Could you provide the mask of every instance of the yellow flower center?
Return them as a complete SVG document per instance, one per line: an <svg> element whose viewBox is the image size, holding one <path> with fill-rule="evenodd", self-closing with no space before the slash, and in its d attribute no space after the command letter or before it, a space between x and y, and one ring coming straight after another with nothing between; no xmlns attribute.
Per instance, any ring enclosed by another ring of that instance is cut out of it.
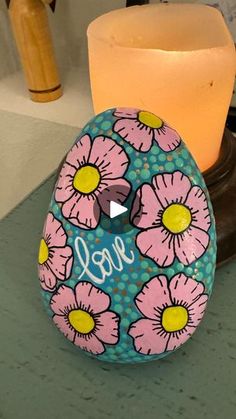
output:
<svg viewBox="0 0 236 419"><path fill-rule="evenodd" d="M188 312L186 308L182 306L172 306L164 309L164 311L162 315L162 325L164 329L168 332L175 332L180 330L184 328L186 325L188 321Z"/></svg>
<svg viewBox="0 0 236 419"><path fill-rule="evenodd" d="M162 216L162 222L167 229L171 232L176 234L184 231L188 228L191 223L191 213L189 209L185 206L180 204L171 204L170 206L166 208Z"/></svg>
<svg viewBox="0 0 236 419"><path fill-rule="evenodd" d="M73 180L73 185L76 190L80 192L85 194L89 194L95 190L98 186L100 182L100 175L99 170L95 167L90 165L86 165L77 170Z"/></svg>
<svg viewBox="0 0 236 419"><path fill-rule="evenodd" d="M45 263L48 259L49 255L49 250L47 245L44 239L41 239L40 244L38 257L38 261L41 265Z"/></svg>
<svg viewBox="0 0 236 419"><path fill-rule="evenodd" d="M140 111L138 115L138 120L145 125L151 128L155 128L157 129L162 127L163 125L163 121L158 117L152 113L145 111Z"/></svg>
<svg viewBox="0 0 236 419"><path fill-rule="evenodd" d="M79 309L78 310L74 310L70 311L68 318L71 325L76 331L82 334L87 334L91 332L94 328L95 327L95 323L93 317L87 312L83 310Z"/></svg>

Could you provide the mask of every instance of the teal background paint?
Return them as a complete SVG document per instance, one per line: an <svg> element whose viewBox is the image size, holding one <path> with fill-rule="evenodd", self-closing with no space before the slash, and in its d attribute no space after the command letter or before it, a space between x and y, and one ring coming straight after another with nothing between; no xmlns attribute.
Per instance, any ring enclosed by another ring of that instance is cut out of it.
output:
<svg viewBox="0 0 236 419"><path fill-rule="evenodd" d="M1 317L0 328L0 419L40 419L44 418L71 419L119 419L123 418L172 419L210 419L235 418L236 334L236 307L235 303L236 287L236 260L217 269L213 293L201 325L191 339L175 353L158 361L133 365L106 363L90 358L67 340L52 323L42 305L39 282L37 278L37 254L42 227L56 177L54 174L0 222L0 313Z"/></svg>
<svg viewBox="0 0 236 419"><path fill-rule="evenodd" d="M113 114L114 108L96 116L84 127L76 141L85 134L89 134L92 139L100 135L110 137L123 147L130 159L130 164L124 177L131 182L134 191L144 182L151 183L152 176L156 174L171 173L176 170L180 170L189 177L192 185L199 185L207 195L211 216L212 225L208 232L210 236L210 243L207 250L200 259L186 267L176 259L169 268L159 268L151 259L142 257L135 245L134 238L140 230L135 228L121 234L123 240L128 251L133 250L135 257L134 265L123 264L124 269L121 273L114 271L114 276L108 277L103 284L98 285L84 275L80 280L88 280L111 296L111 303L110 310L117 312L121 316L120 331L120 339L118 345L106 345L105 353L97 356L100 360L113 362L132 363L148 361L161 358L172 352L159 355L143 355L136 352L133 346L133 340L127 333L130 324L143 316L136 307L133 300L144 284L153 277L159 274L165 274L170 280L173 275L182 272L204 283L206 293L211 295L214 278L216 257L216 239L212 208L209 200L209 196L202 176L194 160L183 142L175 151L164 153L154 141L151 150L147 153L138 152L118 135L111 130L117 118ZM61 211L61 205L55 202L53 195L48 209L61 221L68 237L67 244L73 247L75 238L80 235L86 240L90 253L105 247L110 249L116 235L108 233L110 220L102 215L100 226L95 230L83 230L74 226L63 217ZM74 289L81 271L74 251L74 264L70 279L62 283ZM53 294L42 289L41 293L48 313L51 318L53 314L50 308L50 300ZM96 276L101 276L99 271ZM61 284L59 280L57 287ZM117 226L120 219L117 219ZM97 272L90 269L95 274Z"/></svg>

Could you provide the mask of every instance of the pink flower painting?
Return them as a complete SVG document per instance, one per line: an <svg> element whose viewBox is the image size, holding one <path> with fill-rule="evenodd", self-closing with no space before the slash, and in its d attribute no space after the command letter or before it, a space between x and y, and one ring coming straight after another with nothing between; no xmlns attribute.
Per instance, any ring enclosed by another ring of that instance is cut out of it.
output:
<svg viewBox="0 0 236 419"><path fill-rule="evenodd" d="M63 281L68 279L71 273L73 262L73 252L71 247L66 244L67 240L67 236L61 222L55 218L53 214L49 211L44 227L43 236L40 242L40 245L38 257L38 269L40 282L43 289L47 291L54 291L58 280Z"/></svg>
<svg viewBox="0 0 236 419"><path fill-rule="evenodd" d="M134 346L137 352L147 355L157 355L174 350L184 343L195 331L203 316L206 306L209 297L204 292L204 285L189 277L187 277L183 272L174 276L169 282L165 275L160 275L151 279L149 282L144 285L140 293L135 297L135 304L144 317L131 324L128 333L134 340Z"/></svg>
<svg viewBox="0 0 236 419"><path fill-rule="evenodd" d="M120 135L123 139L129 143L137 150L143 152L149 151L154 140L163 151L168 152L175 150L180 145L181 141L179 134L161 119L155 115L153 113L136 109L122 108L117 108L113 115L119 118L114 125L113 130Z"/></svg>
<svg viewBox="0 0 236 419"><path fill-rule="evenodd" d="M119 316L115 313L109 310L111 301L109 295L104 292L90 283L83 280L77 284L74 290L68 286L62 285L58 288L57 292L52 296L50 306L54 313L53 318L54 323L67 338L82 349L93 354L102 354L105 350L105 344L114 345L119 341Z"/></svg>
<svg viewBox="0 0 236 419"><path fill-rule="evenodd" d="M198 186L192 186L188 177L178 170L171 174L167 173L154 176L152 180L152 184L144 184L137 190L131 214L131 221L133 225L143 230L136 237L136 244L141 253L145 256L155 261L155 263L161 267L170 266L176 257L183 265L188 265L200 258L204 253L208 247L210 238L208 232L211 225L210 215L206 196L203 190Z"/></svg>
<svg viewBox="0 0 236 419"><path fill-rule="evenodd" d="M66 157L66 160L61 170L55 192L55 200L62 204L62 214L66 218L74 225L84 229L95 229L99 223L101 210L109 216L110 204L111 200L121 204L126 200L131 188L129 182L122 177L128 168L129 160L124 150L113 140L109 138L101 136L95 138L93 143L89 135L86 134L78 140Z"/></svg>

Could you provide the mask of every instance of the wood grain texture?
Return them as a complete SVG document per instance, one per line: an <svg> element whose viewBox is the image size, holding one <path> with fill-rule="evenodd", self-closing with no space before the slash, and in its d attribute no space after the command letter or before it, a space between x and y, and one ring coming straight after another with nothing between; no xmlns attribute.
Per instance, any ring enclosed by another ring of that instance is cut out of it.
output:
<svg viewBox="0 0 236 419"><path fill-rule="evenodd" d="M55 59L51 36L49 28L47 14L45 6L40 0L11 0L9 8L9 13L13 31L23 67L29 90L31 99L38 102L46 102L54 100L60 97L62 93L59 76Z"/></svg>

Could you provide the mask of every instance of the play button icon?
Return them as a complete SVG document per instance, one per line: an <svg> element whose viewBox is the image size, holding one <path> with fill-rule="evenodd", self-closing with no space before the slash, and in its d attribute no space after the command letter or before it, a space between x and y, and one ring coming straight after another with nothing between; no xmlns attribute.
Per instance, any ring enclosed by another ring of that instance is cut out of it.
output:
<svg viewBox="0 0 236 419"><path fill-rule="evenodd" d="M121 205L116 202L112 201L110 201L110 218L114 218L128 211L128 207L127 209L126 207Z"/></svg>
<svg viewBox="0 0 236 419"><path fill-rule="evenodd" d="M101 212L101 216L100 220L99 225L104 231L110 234L119 235L125 234L129 232L135 228L130 221L130 214L132 209L132 205L134 198L134 192L125 186L119 189L117 194L117 186L116 186L113 193L112 187L107 188L108 195L105 202L106 206L106 211ZM105 193L103 190L103 194L105 197Z"/></svg>

